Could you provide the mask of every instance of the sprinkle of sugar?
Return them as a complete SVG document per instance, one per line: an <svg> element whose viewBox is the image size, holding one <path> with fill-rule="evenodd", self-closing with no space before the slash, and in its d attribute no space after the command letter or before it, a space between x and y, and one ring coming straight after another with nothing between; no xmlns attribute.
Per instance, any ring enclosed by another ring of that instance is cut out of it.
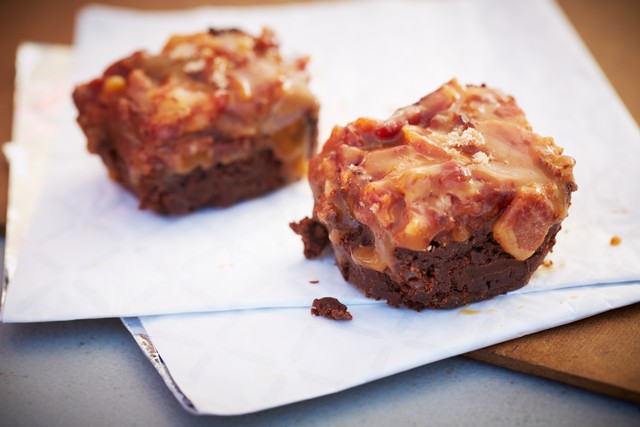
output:
<svg viewBox="0 0 640 427"><path fill-rule="evenodd" d="M474 163L479 164L488 164L490 159L488 155L482 151L478 151L473 155L472 159Z"/></svg>
<svg viewBox="0 0 640 427"><path fill-rule="evenodd" d="M613 236L610 241L610 245L613 246L617 246L621 244L622 239L618 236Z"/></svg>
<svg viewBox="0 0 640 427"><path fill-rule="evenodd" d="M229 81L225 73L221 71L216 69L211 75L211 81L217 86L222 89L226 89L229 85Z"/></svg>
<svg viewBox="0 0 640 427"><path fill-rule="evenodd" d="M462 144L466 145L477 146L481 146L485 144L485 140L483 135L480 132L473 128L466 128L460 137Z"/></svg>
<svg viewBox="0 0 640 427"><path fill-rule="evenodd" d="M229 62L225 57L218 56L213 59L213 71L211 75L210 80L220 88L225 90L229 85L229 80L227 76L227 72L229 68Z"/></svg>
<svg viewBox="0 0 640 427"><path fill-rule="evenodd" d="M183 70L186 73L196 73L202 71L205 67L205 61L202 59L192 61L188 62L184 65Z"/></svg>
<svg viewBox="0 0 640 427"><path fill-rule="evenodd" d="M170 58L175 60L186 59L193 57L197 52L197 48L193 44L189 43L181 43L172 50L169 54Z"/></svg>
<svg viewBox="0 0 640 427"><path fill-rule="evenodd" d="M473 128L467 128L461 133L457 130L453 130L446 135L442 141L445 151L452 153L451 148L458 150L462 147L474 147L479 148L485 145L485 141L484 136L480 132Z"/></svg>

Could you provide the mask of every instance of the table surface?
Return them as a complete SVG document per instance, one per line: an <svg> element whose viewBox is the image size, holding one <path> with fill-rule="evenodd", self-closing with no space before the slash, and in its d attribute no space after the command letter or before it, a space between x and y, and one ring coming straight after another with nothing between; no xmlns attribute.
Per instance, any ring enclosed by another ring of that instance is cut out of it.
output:
<svg viewBox="0 0 640 427"><path fill-rule="evenodd" d="M63 427L88 426L252 426L381 426L426 425L449 426L640 426L640 408L634 404L556 382L459 357L438 362L339 393L254 414L236 417L194 416L184 411L117 319L37 324L0 324L0 427L36 426Z"/></svg>
<svg viewBox="0 0 640 427"><path fill-rule="evenodd" d="M515 372L461 357L441 361L340 393L271 410L239 417L198 417L184 412L118 319L99 320L26 324L0 324L0 426L21 426L182 425L423 425L494 425L525 426L546 425L573 426L608 425L623 426L640 425L640 407L635 404L545 379ZM636 120L640 118L640 57L638 53L640 1L560 0L560 4L598 61ZM26 40L70 44L74 14L87 0L48 2L44 0L24 0L19 2L1 2L2 37L0 41L0 56L11 59L0 64L0 140L9 140L10 134L13 71L12 60L18 42ZM619 327L621 317L640 319L640 306L636 305L579 322L571 330L573 334L589 334L589 330ZM197 0L110 0L103 3L148 9L188 7L200 4L221 4L226 2ZM497 347L492 354L519 347L516 339L505 347ZM547 342L553 337L537 334L529 338ZM557 328L552 331L561 340L567 329ZM0 189L6 184L6 176L0 167ZM0 212L3 207L5 194L0 190ZM566 350L560 345L550 351L561 353Z"/></svg>

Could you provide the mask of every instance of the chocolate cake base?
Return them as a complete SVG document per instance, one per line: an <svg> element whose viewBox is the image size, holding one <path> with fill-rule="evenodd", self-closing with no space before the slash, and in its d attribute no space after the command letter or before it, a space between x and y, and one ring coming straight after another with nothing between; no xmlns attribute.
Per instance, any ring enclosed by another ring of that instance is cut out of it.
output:
<svg viewBox="0 0 640 427"><path fill-rule="evenodd" d="M416 251L405 249L395 249L395 275L400 279L393 279L389 271L381 272L358 265L344 252L349 253L348 245L360 239L351 239L335 252L338 265L344 278L358 287L369 297L377 299L385 299L389 305L397 307L403 305L418 311L427 308L452 308L490 298L519 288L527 284L532 274L540 265L555 243L555 237L560 228L559 223L550 229L543 243L531 257L523 261L519 261L504 251L491 235L485 236L477 236L463 243L453 243L443 246L433 243L431 251Z"/></svg>
<svg viewBox="0 0 640 427"><path fill-rule="evenodd" d="M125 163L115 150L103 145L98 148L98 152L109 170L111 177L137 195L140 201L140 209L149 209L162 214L184 214L206 206L225 207L240 201L260 196L283 186L286 182L282 163L276 158L271 150L258 151L249 158L226 164L216 164L206 169L199 167L186 174L173 174L165 172L152 173L141 177L136 185L132 183Z"/></svg>

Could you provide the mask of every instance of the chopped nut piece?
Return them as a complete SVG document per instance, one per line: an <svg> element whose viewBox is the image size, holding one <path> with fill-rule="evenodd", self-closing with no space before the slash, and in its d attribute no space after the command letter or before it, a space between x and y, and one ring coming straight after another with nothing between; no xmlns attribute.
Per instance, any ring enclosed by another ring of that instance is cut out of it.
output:
<svg viewBox="0 0 640 427"><path fill-rule="evenodd" d="M184 73L195 73L201 71L205 68L205 61L202 59L198 59L198 60L187 62L183 68Z"/></svg>
<svg viewBox="0 0 640 427"><path fill-rule="evenodd" d="M489 162L489 156L485 153L481 151L478 151L473 155L472 159L474 163L481 164L488 164Z"/></svg>

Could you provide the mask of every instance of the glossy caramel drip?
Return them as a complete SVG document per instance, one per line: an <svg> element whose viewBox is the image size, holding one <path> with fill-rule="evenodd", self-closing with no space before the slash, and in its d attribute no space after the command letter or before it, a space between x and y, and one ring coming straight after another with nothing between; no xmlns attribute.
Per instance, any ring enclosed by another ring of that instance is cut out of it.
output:
<svg viewBox="0 0 640 427"><path fill-rule="evenodd" d="M226 164L247 158L257 151L270 149L285 166L287 180L299 179L306 171L306 161L315 143L318 102L308 89L307 58L289 59L282 58L272 32L265 28L257 38L238 30L222 30L171 37L159 55L138 52L110 66L101 78L91 83L99 86L101 102L108 108L111 120L122 124L111 131L120 135L117 141L122 157L127 159L133 180L161 163L169 173L187 174L197 167L207 168L214 164ZM94 145L90 138L89 149Z"/></svg>
<svg viewBox="0 0 640 427"><path fill-rule="evenodd" d="M335 245L347 238L360 223L373 232L373 246L352 249L350 257L360 265L380 271L393 267L394 249L405 248L418 251L429 250L432 244L443 245L453 241L462 242L474 235L491 233L505 251L521 261L530 257L543 241L550 227L566 217L572 191L577 189L572 172L574 159L563 155L552 139L535 134L513 98L487 87L465 86L453 80L416 103L397 111L387 120L358 119L344 127L336 127L320 154L311 159L309 175L315 199L314 215L329 229L330 238Z"/></svg>

